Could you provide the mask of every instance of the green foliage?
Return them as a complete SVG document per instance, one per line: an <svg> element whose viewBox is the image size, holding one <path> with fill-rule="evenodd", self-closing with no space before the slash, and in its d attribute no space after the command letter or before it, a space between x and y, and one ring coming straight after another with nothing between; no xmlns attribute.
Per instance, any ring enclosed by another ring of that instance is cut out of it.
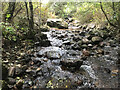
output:
<svg viewBox="0 0 120 90"><path fill-rule="evenodd" d="M68 8L66 7L67 3L68 2L58 2L54 3L50 8L50 11L56 13L54 14L60 17L60 18L64 18L66 16L66 12L65 8Z"/></svg>
<svg viewBox="0 0 120 90"><path fill-rule="evenodd" d="M7 14L6 16L7 20L11 15L12 14Z"/></svg>
<svg viewBox="0 0 120 90"><path fill-rule="evenodd" d="M19 32L23 32L28 30L29 26L27 17L24 16L23 18L23 16L19 16L18 18L18 22L14 24L16 25L14 26L17 26L17 29L21 31Z"/></svg>
<svg viewBox="0 0 120 90"><path fill-rule="evenodd" d="M11 26L8 26L4 27L4 28L2 32L4 38L5 36L6 39L16 41L16 33L15 29Z"/></svg>
<svg viewBox="0 0 120 90"><path fill-rule="evenodd" d="M4 22L0 23L2 30L2 34L5 39L16 41L16 30L12 27L14 26L9 25L9 23L5 23Z"/></svg>
<svg viewBox="0 0 120 90"><path fill-rule="evenodd" d="M34 9L35 7L34 11L34 15L37 16L36 19L39 23L43 25L44 24L46 23L48 16L48 8L50 8L46 5L41 4L43 3L36 3L38 4L34 3Z"/></svg>
<svg viewBox="0 0 120 90"><path fill-rule="evenodd" d="M77 19L81 22L81 24L93 22L100 24L102 24L103 22L103 24L107 22L106 18L101 9L100 4L99 2L95 3L97 2L80 2L82 3L76 2L57 2L55 3L51 6L50 11L56 13L54 14L60 17L58 18L64 18L69 16L73 17ZM115 24L119 26L120 24L120 3L118 2L114 2L114 6L113 7L113 2L102 2L103 8L109 19L113 24Z"/></svg>

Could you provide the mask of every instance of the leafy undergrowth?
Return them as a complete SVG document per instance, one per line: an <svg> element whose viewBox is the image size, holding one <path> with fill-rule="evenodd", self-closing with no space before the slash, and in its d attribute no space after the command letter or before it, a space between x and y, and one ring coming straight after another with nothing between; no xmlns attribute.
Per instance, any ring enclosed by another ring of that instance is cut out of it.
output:
<svg viewBox="0 0 120 90"><path fill-rule="evenodd" d="M27 65L28 61L29 61L31 56L29 56L33 54L35 49L34 50L35 46L34 43L35 43L38 37L39 36L36 36L34 35L38 33L36 32L34 33L33 31L34 37L31 38L27 38L32 36L28 36L28 30L29 32L28 28L22 27L18 26L20 25L14 25L16 24L13 25L9 23L7 23L1 22L0 25L1 25L0 28L2 28L2 62L3 66L7 67L8 68L4 71L4 70L1 72L6 72L7 71L8 73L8 69L12 66L16 66L14 65L19 64L22 66L23 65ZM9 81L7 77L5 77L2 82L3 84L3 90L8 90L5 88L9 86L7 86L8 81ZM6 73L5 73L6 75L8 74Z"/></svg>

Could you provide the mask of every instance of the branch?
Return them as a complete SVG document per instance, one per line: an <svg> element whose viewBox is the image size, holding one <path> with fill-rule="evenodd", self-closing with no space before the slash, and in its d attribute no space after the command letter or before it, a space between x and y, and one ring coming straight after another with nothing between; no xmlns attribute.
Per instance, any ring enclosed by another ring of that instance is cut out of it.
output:
<svg viewBox="0 0 120 90"><path fill-rule="evenodd" d="M22 10L22 7L20 7L20 8L13 17L13 18L17 16L16 15Z"/></svg>
<svg viewBox="0 0 120 90"><path fill-rule="evenodd" d="M118 27L117 26L110 22L110 21L107 16L107 15L103 9L102 3L100 1L100 6L102 11L106 18L109 24L114 27Z"/></svg>

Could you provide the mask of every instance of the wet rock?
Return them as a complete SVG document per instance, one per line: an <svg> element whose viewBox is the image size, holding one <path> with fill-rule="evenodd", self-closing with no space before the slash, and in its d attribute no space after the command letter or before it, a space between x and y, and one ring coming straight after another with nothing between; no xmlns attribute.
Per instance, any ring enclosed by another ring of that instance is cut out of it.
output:
<svg viewBox="0 0 120 90"><path fill-rule="evenodd" d="M78 70L83 63L83 61L81 60L75 60L69 59L71 60L67 59L69 60L64 60L60 61L60 64L64 67L69 68L67 69L71 68L75 68L73 69Z"/></svg>
<svg viewBox="0 0 120 90"><path fill-rule="evenodd" d="M21 78L16 84L16 86L18 89L22 89L23 83L24 82Z"/></svg>
<svg viewBox="0 0 120 90"><path fill-rule="evenodd" d="M47 58L52 59L60 59L61 57L60 53L57 51L48 51L46 54Z"/></svg>
<svg viewBox="0 0 120 90"><path fill-rule="evenodd" d="M102 41L102 38L97 36L93 37L92 38L92 42L94 43Z"/></svg>
<svg viewBox="0 0 120 90"><path fill-rule="evenodd" d="M15 75L15 67L11 67L10 66L8 75L12 77Z"/></svg>
<svg viewBox="0 0 120 90"><path fill-rule="evenodd" d="M60 29L68 29L68 24L64 21L61 20L63 19L48 19L47 21L47 25L51 27L56 27Z"/></svg>

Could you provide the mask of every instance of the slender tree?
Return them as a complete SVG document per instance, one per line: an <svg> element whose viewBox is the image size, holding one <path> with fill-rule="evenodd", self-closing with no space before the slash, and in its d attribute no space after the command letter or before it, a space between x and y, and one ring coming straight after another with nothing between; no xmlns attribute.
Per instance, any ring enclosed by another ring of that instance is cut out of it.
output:
<svg viewBox="0 0 120 90"><path fill-rule="evenodd" d="M100 4L101 9L107 20L110 25L116 28L120 28L118 26L113 24L109 19L106 13L103 8L102 3L101 1ZM115 9L114 6L114 2L113 5L113 9ZM115 14L115 13L114 12L114 14Z"/></svg>
<svg viewBox="0 0 120 90"><path fill-rule="evenodd" d="M33 30L34 28L34 24L33 15L34 17L33 11L33 7L32 2L29 2L30 13L29 24L30 29Z"/></svg>
<svg viewBox="0 0 120 90"><path fill-rule="evenodd" d="M26 11L28 22L29 20L29 15L27 2L25 2Z"/></svg>

